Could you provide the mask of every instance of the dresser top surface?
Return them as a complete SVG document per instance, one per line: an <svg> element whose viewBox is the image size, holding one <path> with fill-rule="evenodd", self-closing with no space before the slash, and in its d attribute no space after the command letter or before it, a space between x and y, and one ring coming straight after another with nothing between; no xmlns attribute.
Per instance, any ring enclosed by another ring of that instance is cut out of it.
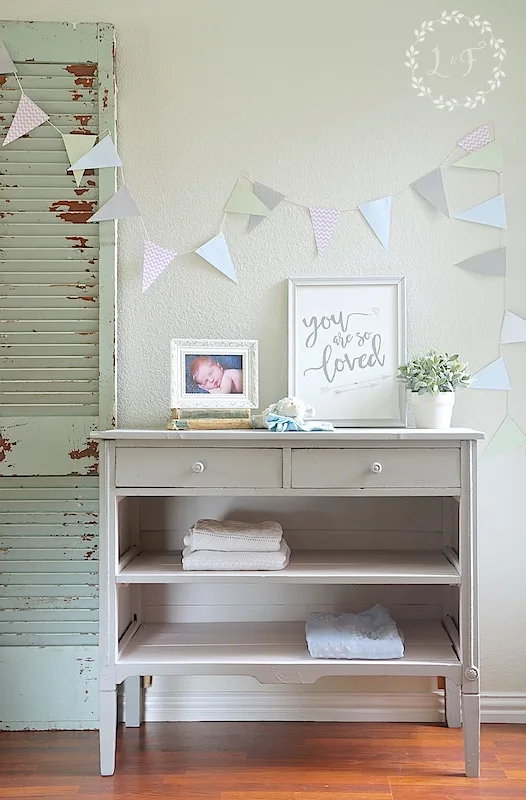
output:
<svg viewBox="0 0 526 800"><path fill-rule="evenodd" d="M190 441L202 443L208 441L232 441L247 444L251 442L288 446L309 442L344 442L355 441L359 442L370 441L455 441L484 439L485 433L467 428L431 429L397 428L339 428L332 432L286 432L280 433L263 430L173 431L166 430L114 429L103 431L93 431L90 438L98 440L115 440L120 441L133 440L150 441L154 443L158 441Z"/></svg>

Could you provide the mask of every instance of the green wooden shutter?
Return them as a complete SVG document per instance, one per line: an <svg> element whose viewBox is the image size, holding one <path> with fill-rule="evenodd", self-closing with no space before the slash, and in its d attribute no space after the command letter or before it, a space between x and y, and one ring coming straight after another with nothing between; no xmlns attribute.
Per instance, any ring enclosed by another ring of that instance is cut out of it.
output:
<svg viewBox="0 0 526 800"><path fill-rule="evenodd" d="M2 577L0 591L0 645L4 645L0 676L4 686L17 680L17 663L26 658L42 658L60 672L75 664L70 647L78 647L81 659L94 659L98 627L97 583L98 579L97 542L98 483L96 447L87 439L91 430L114 425L114 357L115 223L87 224L88 216L115 191L115 171L110 169L85 173L79 189L67 168L69 164L61 136L47 123L0 150L0 554ZM16 65L24 90L49 116L62 133L115 133L115 101L113 63L113 28L105 24L0 22L0 35ZM0 76L0 134L4 139L21 94L14 76ZM21 687L20 709L11 705L5 728L36 721L41 728L51 709L27 708L28 688ZM73 693L85 693L82 673L71 676ZM39 656L41 646L53 649ZM20 646L32 650L22 654ZM48 720L55 727L59 719Z"/></svg>

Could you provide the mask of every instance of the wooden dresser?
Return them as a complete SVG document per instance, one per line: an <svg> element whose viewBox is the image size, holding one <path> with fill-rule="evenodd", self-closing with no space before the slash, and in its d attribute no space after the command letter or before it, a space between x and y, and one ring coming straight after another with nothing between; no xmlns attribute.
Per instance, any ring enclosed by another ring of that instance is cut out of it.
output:
<svg viewBox="0 0 526 800"><path fill-rule="evenodd" d="M340 429L334 433L272 433L265 431L176 432L139 430L115 430L93 433L101 448L100 585L100 746L101 774L114 774L118 685L125 681L127 726L141 724L141 675L250 675L265 683L313 683L322 676L442 676L445 680L445 720L450 727L463 726L467 776L479 776L480 719L476 541L476 443L484 434L467 429L433 430L397 429ZM151 552L142 541L138 498L224 497L268 497L266 518L272 518L272 498L328 498L414 497L445 498L440 546L418 550L353 547L352 540L346 550L294 548L289 566L281 572L183 572L180 551ZM277 583L380 587L410 585L433 588L433 601L425 618L399 620L405 639L405 656L396 660L347 661L311 658L306 647L303 622L199 623L143 622L142 590L148 585L262 583L271 591Z"/></svg>

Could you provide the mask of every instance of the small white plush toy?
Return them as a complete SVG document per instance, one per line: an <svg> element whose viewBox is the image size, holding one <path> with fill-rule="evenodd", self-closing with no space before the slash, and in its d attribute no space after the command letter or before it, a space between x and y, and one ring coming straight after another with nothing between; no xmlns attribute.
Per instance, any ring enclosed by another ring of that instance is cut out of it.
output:
<svg viewBox="0 0 526 800"><path fill-rule="evenodd" d="M261 414L255 415L252 419L254 428L267 428L266 419L269 414L274 414L289 417L295 419L301 426L306 420L314 418L315 410L313 407L297 397L285 397L276 402L269 405Z"/></svg>

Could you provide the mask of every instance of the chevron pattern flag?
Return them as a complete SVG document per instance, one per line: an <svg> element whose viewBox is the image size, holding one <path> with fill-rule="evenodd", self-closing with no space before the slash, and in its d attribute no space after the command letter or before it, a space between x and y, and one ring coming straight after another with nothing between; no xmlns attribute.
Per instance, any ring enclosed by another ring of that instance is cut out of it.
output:
<svg viewBox="0 0 526 800"><path fill-rule="evenodd" d="M458 141L458 145L467 152L471 153L489 144L492 140L492 134L488 124L483 124L469 134Z"/></svg>
<svg viewBox="0 0 526 800"><path fill-rule="evenodd" d="M152 242L146 241L144 249L143 269L142 290L144 294L162 273L172 260L176 257L177 253L173 251L166 249Z"/></svg>
<svg viewBox="0 0 526 800"><path fill-rule="evenodd" d="M340 210L333 208L311 207L309 210L318 253L321 257L329 244L340 219Z"/></svg>
<svg viewBox="0 0 526 800"><path fill-rule="evenodd" d="M28 97L24 93L20 99L16 112L11 125L2 145L2 147L21 137L48 120L49 116Z"/></svg>

